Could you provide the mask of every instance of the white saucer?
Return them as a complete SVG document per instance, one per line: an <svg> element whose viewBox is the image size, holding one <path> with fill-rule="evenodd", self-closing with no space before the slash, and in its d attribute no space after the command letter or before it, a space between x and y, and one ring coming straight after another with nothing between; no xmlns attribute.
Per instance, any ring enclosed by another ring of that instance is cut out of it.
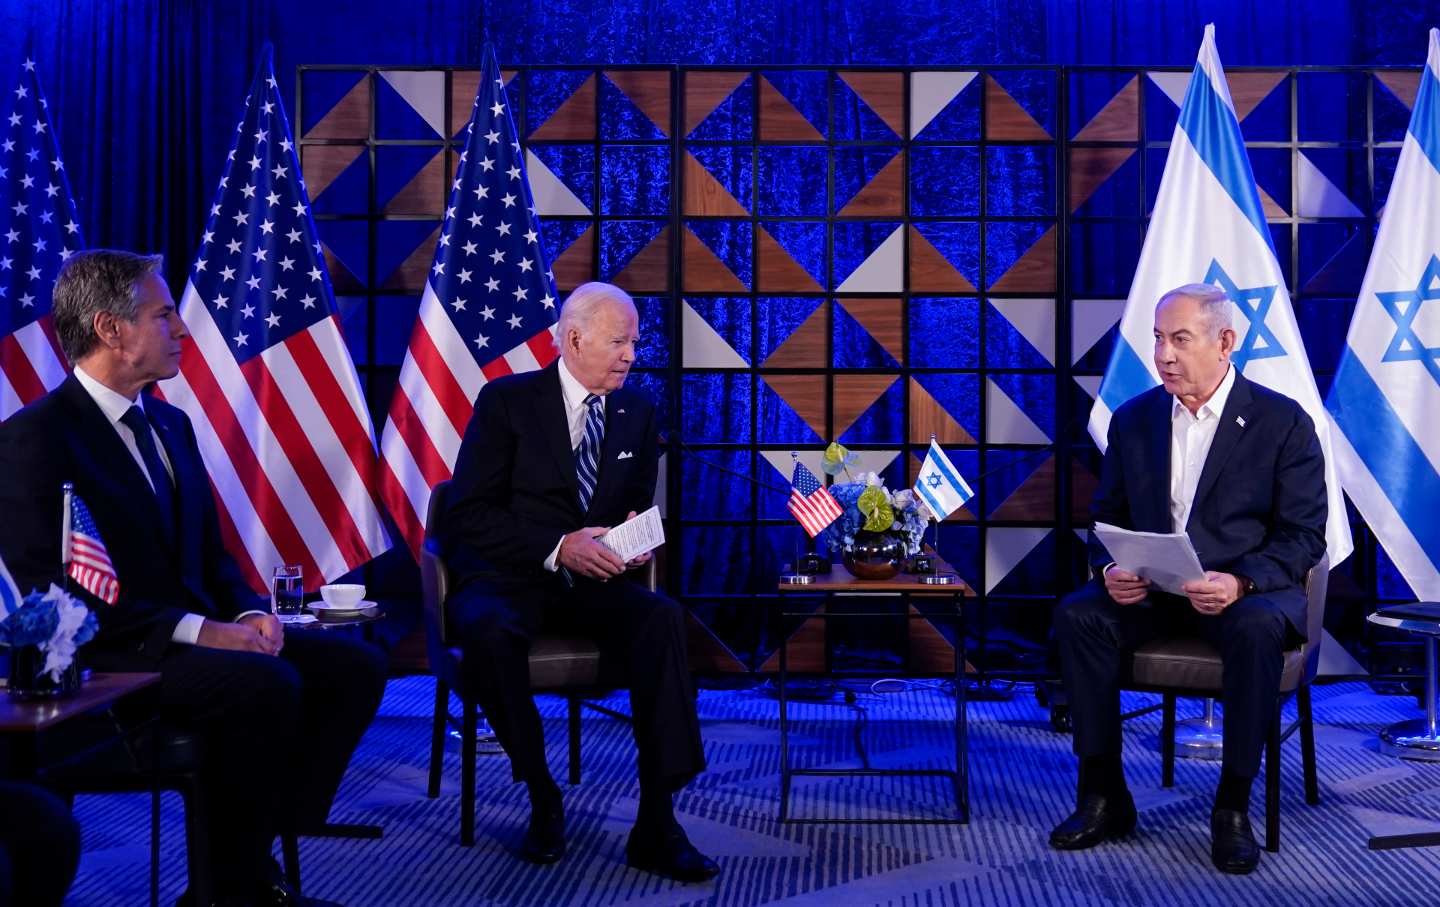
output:
<svg viewBox="0 0 1440 907"><path fill-rule="evenodd" d="M333 614L356 613L378 606L376 602L368 600L363 600L352 606L337 606L320 600L313 602L307 603L306 607L315 612L322 611Z"/></svg>

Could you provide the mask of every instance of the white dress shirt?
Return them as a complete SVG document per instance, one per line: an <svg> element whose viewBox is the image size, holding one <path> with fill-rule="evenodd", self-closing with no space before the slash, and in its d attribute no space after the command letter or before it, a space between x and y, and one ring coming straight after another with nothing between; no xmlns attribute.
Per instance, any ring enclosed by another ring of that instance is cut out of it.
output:
<svg viewBox="0 0 1440 907"><path fill-rule="evenodd" d="M1193 415L1177 396L1173 400L1170 451L1170 509L1174 532L1184 532L1193 506L1198 484L1235 379L1235 370L1231 366L1215 392Z"/></svg>
<svg viewBox="0 0 1440 907"><path fill-rule="evenodd" d="M578 447L584 434L585 423L588 413L588 408L585 404L585 399L591 393L571 374L562 357L557 363L572 452ZM553 572L559 569L558 556L564 535L557 543L544 563L546 570ZM603 413L605 410L607 397L602 395L599 402Z"/></svg>
<svg viewBox="0 0 1440 907"><path fill-rule="evenodd" d="M140 473L148 478L153 490L155 478L150 476L146 468L133 431L120 420L132 406L139 405L143 411L145 407L143 394L137 394L134 399L128 398L103 384L76 365L73 371L77 380L96 403L140 468ZM187 612L175 626L170 639L174 642L193 645L197 643L200 631L205 619L203 615ZM152 427L151 432L153 442L168 473L173 480L174 469L164 445L155 434ZM247 611L239 617L265 612Z"/></svg>

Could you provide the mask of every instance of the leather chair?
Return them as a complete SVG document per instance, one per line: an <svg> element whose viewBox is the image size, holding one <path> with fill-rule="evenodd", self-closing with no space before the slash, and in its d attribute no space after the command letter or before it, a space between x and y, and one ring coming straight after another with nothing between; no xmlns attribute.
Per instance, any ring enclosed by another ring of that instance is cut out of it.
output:
<svg viewBox="0 0 1440 907"><path fill-rule="evenodd" d="M439 795L443 748L450 693L455 692L462 702L461 759L461 845L470 846L474 844L477 705L462 683L463 651L452 637L447 623L446 604L450 580L437 535L437 518L445 512L450 484L447 480L436 486L431 493L426 523L426 536L421 556L422 592L429 664L436 681L427 797L434 798ZM533 640L529 656L531 691L565 695L568 706L568 779L572 786L581 783L580 713L582 706L627 722L630 717L588 701L625 685L623 677L603 662L595 641L582 636L538 636ZM656 559L646 564L643 583L654 592L657 578Z"/></svg>
<svg viewBox="0 0 1440 907"><path fill-rule="evenodd" d="M1298 729L1300 734L1306 803L1316 805L1320 802L1317 777L1310 686L1317 672L1330 565L1326 556L1307 575L1306 643L1286 652L1277 701L1265 749L1266 851L1279 851L1280 819L1280 744ZM1162 787L1174 786L1175 747L1175 709L1177 696L1219 698L1222 693L1222 665L1219 654L1208 642L1195 638L1156 639L1139 647L1133 655L1130 689L1162 693ZM1294 694L1299 720L1282 730L1281 707Z"/></svg>

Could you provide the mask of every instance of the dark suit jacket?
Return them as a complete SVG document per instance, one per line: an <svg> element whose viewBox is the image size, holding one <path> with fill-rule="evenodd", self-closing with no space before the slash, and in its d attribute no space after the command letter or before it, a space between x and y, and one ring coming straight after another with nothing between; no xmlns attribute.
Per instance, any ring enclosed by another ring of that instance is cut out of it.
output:
<svg viewBox="0 0 1440 907"><path fill-rule="evenodd" d="M456 590L476 576L503 583L531 581L548 576L542 565L563 534L588 526L613 526L625 520L629 511L642 512L652 505L658 469L658 446L654 404L641 392L622 387L607 396L605 429L599 473L588 512L580 511L577 476L557 361L543 369L501 378L482 387L458 454L448 509L442 521L442 545Z"/></svg>
<svg viewBox="0 0 1440 907"><path fill-rule="evenodd" d="M70 481L90 512L115 568L121 591L113 607L71 586L99 616L100 631L83 652L93 661L108 655L159 659L179 619L187 612L228 621L247 609L269 609L244 581L238 566L223 546L212 491L190 421L180 409L150 396L143 405L171 464L175 479L177 507L176 543L167 542L160 524L157 500L137 462L85 388L72 375L53 391L0 424L0 554L23 592L61 582L62 483Z"/></svg>
<svg viewBox="0 0 1440 907"><path fill-rule="evenodd" d="M1186 529L1205 569L1247 576L1255 582L1257 591L1277 602L1302 638L1306 629L1304 577L1326 552L1327 501L1323 454L1311 419L1294 400L1251 382L1238 372L1202 471ZM1160 385L1121 405L1111 420L1101 482L1092 505L1092 519L1138 531L1173 532L1169 505L1172 396ZM1089 557L1097 572L1113 559L1092 535Z"/></svg>

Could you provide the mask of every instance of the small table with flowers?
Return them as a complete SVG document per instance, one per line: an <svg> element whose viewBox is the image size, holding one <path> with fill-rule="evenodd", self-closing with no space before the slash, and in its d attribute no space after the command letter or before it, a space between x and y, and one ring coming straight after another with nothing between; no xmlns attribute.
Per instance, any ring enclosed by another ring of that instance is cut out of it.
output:
<svg viewBox="0 0 1440 907"><path fill-rule="evenodd" d="M782 581L778 587L782 600L823 595L828 601L838 594L855 595L899 596L908 620L925 619L925 615L910 607L910 598L948 599L955 632L953 679L955 690L954 723L955 769L915 768L795 768L791 767L786 686L789 672L787 655L788 643L781 643L778 652L779 720L781 747L781 779L780 822L799 824L969 824L969 807L966 668L962 605L963 599L976 593L958 577L948 585L927 585L915 574L900 573L887 580L857 579L837 563L829 573L815 575L801 585ZM790 783L795 776L846 777L924 776L951 778L958 818L903 818L861 819L795 818L789 815ZM781 618L896 618L896 611L872 608L835 614L824 604L812 612L780 605ZM949 565L932 554L934 573L952 573ZM827 671L827 676L837 676L835 671Z"/></svg>

